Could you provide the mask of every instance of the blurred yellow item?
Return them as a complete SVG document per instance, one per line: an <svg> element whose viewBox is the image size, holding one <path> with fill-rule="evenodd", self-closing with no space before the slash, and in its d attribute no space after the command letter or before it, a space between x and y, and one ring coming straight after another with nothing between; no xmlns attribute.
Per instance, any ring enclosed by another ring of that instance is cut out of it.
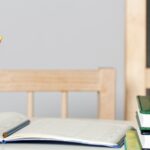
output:
<svg viewBox="0 0 150 150"><path fill-rule="evenodd" d="M140 142L139 139L138 135L136 130L130 129L132 130L128 130L126 134L125 143L125 150L142 150L142 147Z"/></svg>
<svg viewBox="0 0 150 150"><path fill-rule="evenodd" d="M3 38L4 37L0 35L0 42L2 42Z"/></svg>

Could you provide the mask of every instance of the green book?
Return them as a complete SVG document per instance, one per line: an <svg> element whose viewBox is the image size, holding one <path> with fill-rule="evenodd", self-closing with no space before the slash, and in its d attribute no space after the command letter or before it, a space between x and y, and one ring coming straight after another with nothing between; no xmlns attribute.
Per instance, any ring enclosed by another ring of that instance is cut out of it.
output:
<svg viewBox="0 0 150 150"><path fill-rule="evenodd" d="M143 114L150 114L150 96L137 96L137 100L139 109L139 112Z"/></svg>
<svg viewBox="0 0 150 150"><path fill-rule="evenodd" d="M132 130L128 130L126 134L125 141L125 150L142 150L142 147L140 143L138 135L136 130L130 129Z"/></svg>

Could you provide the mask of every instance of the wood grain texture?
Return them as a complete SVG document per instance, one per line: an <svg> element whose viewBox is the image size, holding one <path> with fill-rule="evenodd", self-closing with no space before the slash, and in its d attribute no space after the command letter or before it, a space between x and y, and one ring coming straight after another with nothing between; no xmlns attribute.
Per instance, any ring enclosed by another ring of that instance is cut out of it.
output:
<svg viewBox="0 0 150 150"><path fill-rule="evenodd" d="M101 69L93 70L1 70L0 73L0 92L28 92L28 116L31 118L34 114L34 106L33 93L36 92L62 92L62 103L61 107L62 109L61 113L62 112L61 116L65 119L68 115L68 92L83 92L81 91L90 92L96 92L100 93L100 96L98 100L99 102L98 117L100 118L111 119L115 119L115 91L116 79L115 70L112 68L99 68Z"/></svg>
<svg viewBox="0 0 150 150"><path fill-rule="evenodd" d="M125 78L126 84L126 103L125 101L126 106L125 111L127 121L128 120L134 120L135 118L135 112L137 109L136 96L139 95L145 95L145 76L146 56L146 0L126 0L126 50L126 63L125 61L126 66L126 70L125 74L126 80Z"/></svg>
<svg viewBox="0 0 150 150"><path fill-rule="evenodd" d="M116 102L115 104L116 94L115 96L116 92L116 75L115 70L110 70L100 69L99 72L99 77L100 89L98 93L98 105L99 103L98 108L99 106L98 118L99 118L106 119L104 118L111 119L115 119L115 110Z"/></svg>
<svg viewBox="0 0 150 150"><path fill-rule="evenodd" d="M35 92L42 91L94 91L98 90L98 70L85 71L79 70L69 70L63 71L65 70L47 71L31 70L13 71L7 70L9 71L0 71L0 91L14 91L12 92L19 91L31 91Z"/></svg>

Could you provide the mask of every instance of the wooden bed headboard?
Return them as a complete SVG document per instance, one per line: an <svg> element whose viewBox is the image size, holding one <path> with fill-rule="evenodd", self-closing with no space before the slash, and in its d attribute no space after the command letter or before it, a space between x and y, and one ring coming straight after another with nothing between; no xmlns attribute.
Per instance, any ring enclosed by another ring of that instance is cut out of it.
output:
<svg viewBox="0 0 150 150"><path fill-rule="evenodd" d="M30 118L33 117L34 111L34 92L62 92L62 117L64 118L68 116L67 105L67 96L68 92L74 91L81 92L83 91L92 92L94 91L98 93L98 118L113 119L115 118L115 78L116 78L115 74L115 70L110 68L99 68L101 69L93 70L0 70L0 92L27 92L28 94L28 115Z"/></svg>

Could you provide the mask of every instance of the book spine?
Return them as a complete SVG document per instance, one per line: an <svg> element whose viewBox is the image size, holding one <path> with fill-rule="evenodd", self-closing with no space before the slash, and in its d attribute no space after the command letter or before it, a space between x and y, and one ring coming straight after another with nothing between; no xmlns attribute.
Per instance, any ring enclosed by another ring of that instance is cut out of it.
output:
<svg viewBox="0 0 150 150"><path fill-rule="evenodd" d="M137 96L137 101L138 107L140 112L142 113L141 101L140 98L142 96Z"/></svg>
<svg viewBox="0 0 150 150"><path fill-rule="evenodd" d="M133 130L128 130L126 134L125 143L125 149L128 150L142 150L142 147L138 136L137 131L132 129Z"/></svg>
<svg viewBox="0 0 150 150"><path fill-rule="evenodd" d="M127 150L126 139L125 137L124 148L126 150Z"/></svg>
<svg viewBox="0 0 150 150"><path fill-rule="evenodd" d="M138 106L140 113L145 114L150 114L150 96L137 96L137 100Z"/></svg>

